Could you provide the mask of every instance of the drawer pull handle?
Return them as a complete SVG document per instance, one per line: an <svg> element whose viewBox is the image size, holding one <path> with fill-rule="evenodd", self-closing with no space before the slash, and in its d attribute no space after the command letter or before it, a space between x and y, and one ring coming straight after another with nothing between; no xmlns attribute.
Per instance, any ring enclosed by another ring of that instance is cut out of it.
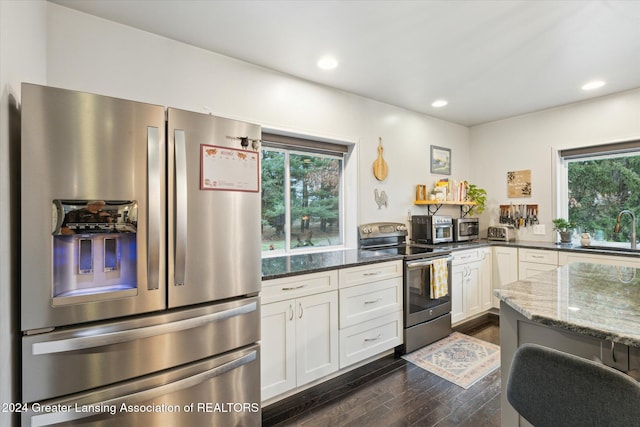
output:
<svg viewBox="0 0 640 427"><path fill-rule="evenodd" d="M382 300L381 298L377 298L376 300L365 301L364 304L374 304L381 301Z"/></svg>
<svg viewBox="0 0 640 427"><path fill-rule="evenodd" d="M365 342L369 342L376 341L382 337L382 334L378 334L375 338L365 338L364 340Z"/></svg>
<svg viewBox="0 0 640 427"><path fill-rule="evenodd" d="M383 273L380 271L376 271L378 272L364 273L364 276L377 276Z"/></svg>
<svg viewBox="0 0 640 427"><path fill-rule="evenodd" d="M292 287L283 287L282 289L283 291L294 290L302 288L306 286L307 285L303 284L298 286Z"/></svg>
<svg viewBox="0 0 640 427"><path fill-rule="evenodd" d="M611 344L611 354L612 360L614 363L618 363L617 362L615 354L615 342L612 341Z"/></svg>
<svg viewBox="0 0 640 427"><path fill-rule="evenodd" d="M538 259L543 259L544 257L545 256L537 255L529 255L533 258Z"/></svg>
<svg viewBox="0 0 640 427"><path fill-rule="evenodd" d="M289 307L290 313L289 320L292 321L294 316L294 312L292 304L290 304Z"/></svg>

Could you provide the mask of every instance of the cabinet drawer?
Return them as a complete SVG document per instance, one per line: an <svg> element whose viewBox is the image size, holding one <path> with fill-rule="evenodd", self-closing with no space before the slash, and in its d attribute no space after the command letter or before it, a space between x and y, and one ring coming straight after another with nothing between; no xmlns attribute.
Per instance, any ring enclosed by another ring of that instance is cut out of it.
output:
<svg viewBox="0 0 640 427"><path fill-rule="evenodd" d="M455 265L463 264L476 261L480 261L482 258L482 251L479 249L477 250L454 251L452 254L453 257L452 264Z"/></svg>
<svg viewBox="0 0 640 427"><path fill-rule="evenodd" d="M558 255L557 251L538 250L532 249L519 249L519 261L529 262L536 263L558 265Z"/></svg>
<svg viewBox="0 0 640 427"><path fill-rule="evenodd" d="M384 262L343 269L339 270L339 283L341 288L363 284L394 277L401 277L403 273L402 268L402 261Z"/></svg>
<svg viewBox="0 0 640 427"><path fill-rule="evenodd" d="M340 329L366 321L385 314L396 312L401 310L402 306L402 277L397 277L372 283L355 286L339 290L340 324Z"/></svg>
<svg viewBox="0 0 640 427"><path fill-rule="evenodd" d="M269 280L262 282L261 303L264 304L320 293L337 289L338 277L336 269L329 271Z"/></svg>
<svg viewBox="0 0 640 427"><path fill-rule="evenodd" d="M368 322L363 323L344 329L340 331L340 369L400 345L403 341L402 335L403 331L401 311L396 313L385 315Z"/></svg>

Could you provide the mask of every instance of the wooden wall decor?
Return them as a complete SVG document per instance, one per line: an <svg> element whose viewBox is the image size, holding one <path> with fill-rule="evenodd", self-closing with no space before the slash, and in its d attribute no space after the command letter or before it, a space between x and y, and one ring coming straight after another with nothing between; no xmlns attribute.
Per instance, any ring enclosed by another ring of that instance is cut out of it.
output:
<svg viewBox="0 0 640 427"><path fill-rule="evenodd" d="M531 197L532 192L531 177L531 170L522 170L520 171L513 171L507 172L507 182L508 198L516 198Z"/></svg>

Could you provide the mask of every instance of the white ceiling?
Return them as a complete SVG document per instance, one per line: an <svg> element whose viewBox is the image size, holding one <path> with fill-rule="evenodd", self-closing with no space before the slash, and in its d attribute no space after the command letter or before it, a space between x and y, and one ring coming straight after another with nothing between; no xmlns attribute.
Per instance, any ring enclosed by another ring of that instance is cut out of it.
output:
<svg viewBox="0 0 640 427"><path fill-rule="evenodd" d="M403 1L376 1L176 0L50 0L68 7L291 75L467 126L482 123L640 87L640 0L610 1ZM330 53L338 59L340 65L330 72L316 68L318 57ZM606 86L589 93L579 87L593 79L606 80ZM448 100L448 106L437 109L430 104L439 97Z"/></svg>

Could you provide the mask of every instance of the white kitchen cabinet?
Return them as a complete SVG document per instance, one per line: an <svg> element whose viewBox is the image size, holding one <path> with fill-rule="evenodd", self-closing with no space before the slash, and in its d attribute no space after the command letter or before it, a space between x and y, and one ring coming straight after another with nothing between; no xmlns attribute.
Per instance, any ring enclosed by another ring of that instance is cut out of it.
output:
<svg viewBox="0 0 640 427"><path fill-rule="evenodd" d="M499 289L504 285L518 280L518 248L499 246L495 246L493 249L493 274L492 279L493 285L493 289ZM495 308L499 308L499 299L496 297L492 297L492 306Z"/></svg>
<svg viewBox="0 0 640 427"><path fill-rule="evenodd" d="M552 270L558 268L558 252L551 250L544 250L520 248L518 255L519 260L518 277L521 280L531 277L542 272Z"/></svg>
<svg viewBox="0 0 640 427"><path fill-rule="evenodd" d="M343 269L339 270L339 305L340 369L344 368L402 344L403 340L403 313L402 309L403 297L403 278L402 261L393 261Z"/></svg>
<svg viewBox="0 0 640 427"><path fill-rule="evenodd" d="M328 375L338 370L339 363L338 306L338 291L316 292L320 287L308 284L329 281L337 285L337 271L309 275L295 276L289 278L263 282L263 291L267 291L275 301L261 306L261 397L263 401ZM283 299L279 295L290 295L286 292L294 292L298 294L306 292L312 294L295 298Z"/></svg>
<svg viewBox="0 0 640 427"><path fill-rule="evenodd" d="M296 387L296 357L295 300L291 300L262 305L261 310L261 399L264 400L285 392Z"/></svg>
<svg viewBox="0 0 640 427"><path fill-rule="evenodd" d="M493 274L493 261L491 248L481 248L481 276L480 280L481 292L481 311L487 311L493 307L493 282L492 278Z"/></svg>
<svg viewBox="0 0 640 427"><path fill-rule="evenodd" d="M640 259L632 257L617 256L596 254L572 252L559 252L558 265L563 266L571 263L578 262L596 263L610 265L617 265L627 267L633 267L640 268Z"/></svg>
<svg viewBox="0 0 640 427"><path fill-rule="evenodd" d="M451 297L452 303L452 324L455 324L480 313L482 310L482 289L483 285L482 280L486 276L483 272L483 257L484 250L479 249L469 250L453 252L452 271L452 293Z"/></svg>

